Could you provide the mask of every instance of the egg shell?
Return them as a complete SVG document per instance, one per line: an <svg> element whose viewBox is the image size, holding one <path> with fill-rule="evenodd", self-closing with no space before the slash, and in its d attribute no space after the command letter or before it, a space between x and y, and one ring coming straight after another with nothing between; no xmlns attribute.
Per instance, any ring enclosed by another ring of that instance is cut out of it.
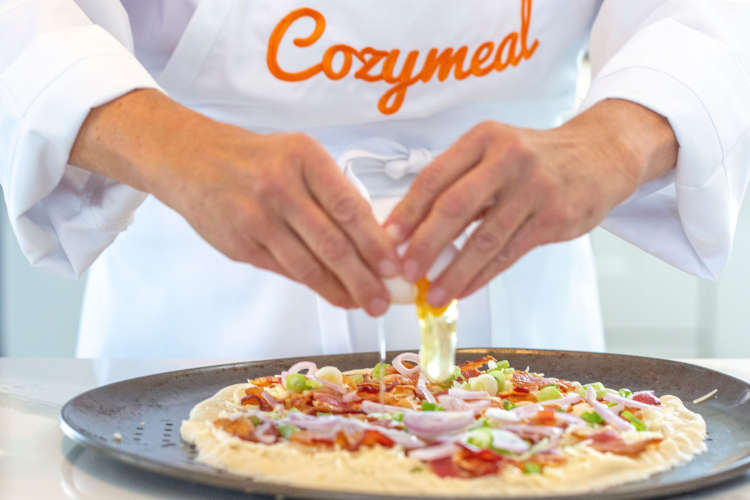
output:
<svg viewBox="0 0 750 500"><path fill-rule="evenodd" d="M414 303L417 295L417 289L416 285L407 281L400 276L398 277L384 279L384 283L390 295L392 305L393 304L410 304Z"/></svg>

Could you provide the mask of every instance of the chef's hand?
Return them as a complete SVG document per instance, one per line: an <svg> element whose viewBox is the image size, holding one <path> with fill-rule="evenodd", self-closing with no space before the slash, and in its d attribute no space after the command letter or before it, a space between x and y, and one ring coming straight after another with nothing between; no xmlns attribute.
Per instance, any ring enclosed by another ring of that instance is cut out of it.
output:
<svg viewBox="0 0 750 500"><path fill-rule="evenodd" d="M349 308L359 306L372 315L384 314L390 301L380 276L389 277L398 274L398 260L393 243L375 219L368 203L345 177L329 154L314 140L303 134L256 134L234 126L217 122L181 106L158 91L144 90L131 93L92 111L82 127L70 156L70 163L108 176L152 194L181 214L205 240L231 259L278 273L308 286L336 305Z"/></svg>
<svg viewBox="0 0 750 500"><path fill-rule="evenodd" d="M410 244L402 259L405 278L413 282L423 276L439 253L475 220L483 219L452 263L432 284L426 300L434 306L442 306L454 298L463 298L473 293L536 246L575 238L588 232L602 221L611 209L627 198L638 186L667 172L675 165L678 147L673 131L665 118L639 105L623 100L605 100L560 127L549 130L524 129L493 122L481 123L463 136L416 177L409 191L385 222L389 232L400 242L410 239Z"/></svg>

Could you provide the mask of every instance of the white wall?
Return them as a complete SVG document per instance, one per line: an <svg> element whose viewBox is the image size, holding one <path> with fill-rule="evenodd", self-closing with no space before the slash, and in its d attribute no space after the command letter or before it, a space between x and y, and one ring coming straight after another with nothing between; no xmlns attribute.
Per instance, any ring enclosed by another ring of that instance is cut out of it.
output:
<svg viewBox="0 0 750 500"><path fill-rule="evenodd" d="M84 281L70 280L56 276L48 272L31 267L22 255L14 237L10 232L5 206L0 199L0 351L3 355L24 356L73 356Z"/></svg>

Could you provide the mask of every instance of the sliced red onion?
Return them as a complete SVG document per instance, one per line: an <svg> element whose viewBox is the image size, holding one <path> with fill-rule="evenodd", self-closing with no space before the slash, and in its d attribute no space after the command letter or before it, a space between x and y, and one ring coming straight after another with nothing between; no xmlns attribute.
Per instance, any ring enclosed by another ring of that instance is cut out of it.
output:
<svg viewBox="0 0 750 500"><path fill-rule="evenodd" d="M476 400L478 401L464 402L465 405L476 414L480 413L491 406L491 400Z"/></svg>
<svg viewBox="0 0 750 500"><path fill-rule="evenodd" d="M448 394L451 396L462 399L466 400L487 398L490 396L488 392L484 391L471 391L455 388L450 388Z"/></svg>
<svg viewBox="0 0 750 500"><path fill-rule="evenodd" d="M655 409L659 410L661 408L655 407L657 406L647 404L627 398L622 397L611 393L606 393L603 399L610 402L617 403L621 404L626 407L630 407L642 409Z"/></svg>
<svg viewBox="0 0 750 500"><path fill-rule="evenodd" d="M324 416L318 417L297 412L290 412L284 420L298 427L311 430L325 430L333 428L344 420L340 417L336 416Z"/></svg>
<svg viewBox="0 0 750 500"><path fill-rule="evenodd" d="M573 426L585 426L587 423L580 417L571 413L555 412L554 416L556 420L567 423Z"/></svg>
<svg viewBox="0 0 750 500"><path fill-rule="evenodd" d="M419 371L419 358L418 354L406 352L407 353L402 353L397 356L392 361L392 365L401 375L408 376ZM416 365L411 368L407 368L403 363L403 361L407 361L412 362Z"/></svg>
<svg viewBox="0 0 750 500"><path fill-rule="evenodd" d="M279 402L279 401L274 398L268 391L264 389L261 393L261 397L272 407L278 406Z"/></svg>
<svg viewBox="0 0 750 500"><path fill-rule="evenodd" d="M537 435L541 436L554 437L562 434L562 429L552 426L551 426L520 424L509 424L511 425L504 426L503 429L514 433L523 436Z"/></svg>
<svg viewBox="0 0 750 500"><path fill-rule="evenodd" d="M347 393L342 397L342 401L348 403L359 401L361 398L357 395L357 391L352 391Z"/></svg>
<svg viewBox="0 0 750 500"><path fill-rule="evenodd" d="M436 460L450 456L461 448L452 442L448 442L432 446L414 450L409 453L409 457L419 460L426 461L431 461Z"/></svg>
<svg viewBox="0 0 750 500"><path fill-rule="evenodd" d="M437 401L434 396L427 387L426 383L426 379L420 375L417 385L417 389L421 392L425 399L429 402L437 404Z"/></svg>
<svg viewBox="0 0 750 500"><path fill-rule="evenodd" d="M491 432L493 439L493 447L509 451L515 453L521 453L526 451L530 448L530 444L513 433L503 429L492 429Z"/></svg>
<svg viewBox="0 0 750 500"><path fill-rule="evenodd" d="M580 395L573 393L565 396L561 398L544 401L537 403L544 406L553 405L559 405L561 408L566 409L571 405L579 402L583 400Z"/></svg>
<svg viewBox="0 0 750 500"><path fill-rule="evenodd" d="M432 412L413 412L405 413L403 422L410 431L422 437L435 437L445 434L455 433L463 430L475 422L473 411L458 412L436 411Z"/></svg>
<svg viewBox="0 0 750 500"><path fill-rule="evenodd" d="M270 444L276 441L276 436L267 434L266 433L273 425L269 422L264 422L255 429L255 435L257 439L261 442L265 444Z"/></svg>
<svg viewBox="0 0 750 500"><path fill-rule="evenodd" d="M527 452L516 458L519 461L525 461L538 453L542 453L552 451L559 445L564 435L560 432L559 434L544 438L537 443L531 446Z"/></svg>
<svg viewBox="0 0 750 500"><path fill-rule="evenodd" d="M341 394L345 394L348 392L348 388L338 384L329 381L315 376L312 376L313 379L321 383L325 386Z"/></svg>
<svg viewBox="0 0 750 500"><path fill-rule="evenodd" d="M529 404L530 405L519 406L509 411L517 415L521 420L530 418L535 415L540 411L544 409L539 403Z"/></svg>
<svg viewBox="0 0 750 500"><path fill-rule="evenodd" d="M507 410L496 408L488 408L484 414L490 421L503 424L520 422L521 418L517 414Z"/></svg>
<svg viewBox="0 0 750 500"><path fill-rule="evenodd" d="M308 370L308 375L312 376L317 370L317 366L314 362L308 361L301 361L291 366L288 370L281 373L282 384L286 389L286 379L289 374L297 373L302 370Z"/></svg>
<svg viewBox="0 0 750 500"><path fill-rule="evenodd" d="M491 405L491 401L487 399L487 400L466 401L446 394L438 396L439 404L444 407L448 411L472 411L476 414L479 413Z"/></svg>
<svg viewBox="0 0 750 500"><path fill-rule="evenodd" d="M393 441L397 444L408 450L416 448L420 448L425 446L425 442L420 439L416 436L404 431L394 429L390 429L369 425L369 428L376 430Z"/></svg>
<svg viewBox="0 0 750 500"><path fill-rule="evenodd" d="M633 430L634 428L630 423L621 418L610 410L607 406L597 401L595 391L593 388L589 387L586 392L585 400L603 419L616 428L620 430Z"/></svg>
<svg viewBox="0 0 750 500"><path fill-rule="evenodd" d="M374 413L403 413L407 412L412 411L407 408L397 406L387 405L377 403L368 400L364 400L361 405L361 408L364 412L369 414Z"/></svg>
<svg viewBox="0 0 750 500"><path fill-rule="evenodd" d="M469 409L468 405L462 400L448 395L444 394L437 397L440 405L448 411L465 411Z"/></svg>

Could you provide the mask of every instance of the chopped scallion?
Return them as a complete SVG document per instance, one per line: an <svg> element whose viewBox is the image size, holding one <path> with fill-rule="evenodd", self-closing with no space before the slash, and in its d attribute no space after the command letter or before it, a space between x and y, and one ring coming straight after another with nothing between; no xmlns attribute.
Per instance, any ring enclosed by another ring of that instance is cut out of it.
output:
<svg viewBox="0 0 750 500"><path fill-rule="evenodd" d="M377 363L372 370L371 374L372 378L376 380L380 380L386 373L386 371L391 365L387 363Z"/></svg>
<svg viewBox="0 0 750 500"><path fill-rule="evenodd" d="M603 424L604 420L602 418L598 413L594 412L584 412L581 416L582 419L589 423L593 425L598 424Z"/></svg>
<svg viewBox="0 0 750 500"><path fill-rule="evenodd" d="M445 408L438 404L426 401L421 402L421 410L424 411L445 411Z"/></svg>
<svg viewBox="0 0 750 500"><path fill-rule="evenodd" d="M294 373L287 376L286 381L286 387L289 392L296 393L300 393L304 391L306 387L307 380L305 376L298 373Z"/></svg>
<svg viewBox="0 0 750 500"><path fill-rule="evenodd" d="M646 425L639 419L633 414L629 411L625 410L621 412L621 416L630 422L634 426L637 431L646 431L647 429Z"/></svg>
<svg viewBox="0 0 750 500"><path fill-rule="evenodd" d="M285 424L277 425L277 429L283 438L288 439L296 432L300 429L293 425Z"/></svg>
<svg viewBox="0 0 750 500"><path fill-rule="evenodd" d="M306 380L305 385L305 389L312 390L317 389L323 387L322 383L315 380Z"/></svg>
<svg viewBox="0 0 750 500"><path fill-rule="evenodd" d="M526 462L523 467L523 472L526 474L538 474L542 472L542 469L540 465L536 463L532 462Z"/></svg>
<svg viewBox="0 0 750 500"><path fill-rule="evenodd" d="M536 397L537 401L545 401L562 398L563 396L557 385L552 384L544 387L536 393Z"/></svg>

